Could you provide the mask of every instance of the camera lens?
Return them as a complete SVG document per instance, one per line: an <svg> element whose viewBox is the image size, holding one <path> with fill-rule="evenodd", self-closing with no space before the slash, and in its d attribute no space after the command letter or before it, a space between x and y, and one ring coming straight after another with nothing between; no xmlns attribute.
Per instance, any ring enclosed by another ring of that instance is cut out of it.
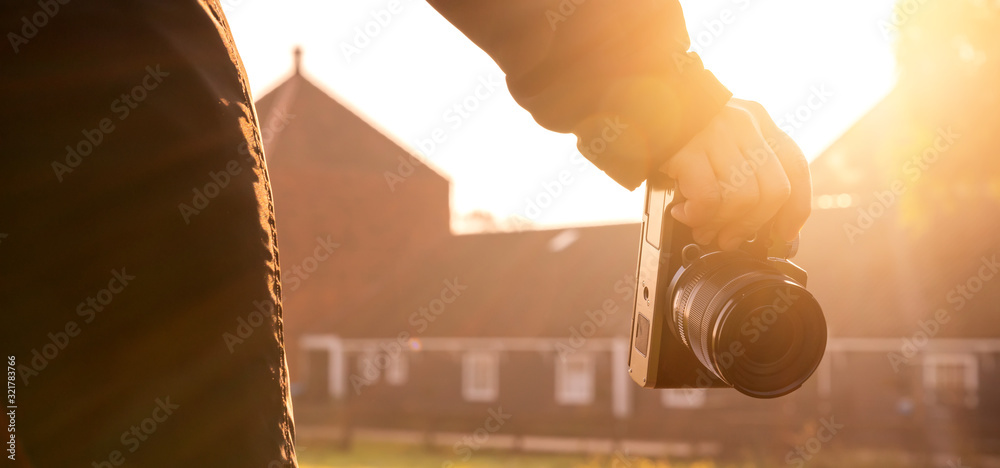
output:
<svg viewBox="0 0 1000 468"><path fill-rule="evenodd" d="M748 361L758 363L772 363L778 361L789 353L796 346L795 336L796 324L793 319L783 314L777 314L770 308L766 306L755 308L748 316L752 323L758 323L765 328L769 339L759 339L754 343L747 343L745 353Z"/></svg>
<svg viewBox="0 0 1000 468"><path fill-rule="evenodd" d="M760 398L778 397L799 388L818 366L826 346L826 323L819 304L803 286L776 268L772 262L755 258L745 252L711 252L679 270L670 288L673 308L672 329L679 339L690 348L700 362L720 379L747 395Z"/></svg>

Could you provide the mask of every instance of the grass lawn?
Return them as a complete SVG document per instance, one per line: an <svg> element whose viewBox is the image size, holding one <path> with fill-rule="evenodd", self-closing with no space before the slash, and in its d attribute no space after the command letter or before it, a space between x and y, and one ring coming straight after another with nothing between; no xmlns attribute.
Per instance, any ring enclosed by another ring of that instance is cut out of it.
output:
<svg viewBox="0 0 1000 468"><path fill-rule="evenodd" d="M559 455L528 453L517 453L482 450L473 453L467 461L462 461L462 456L446 448L432 449L407 445L359 442L347 451L320 445L300 444L297 448L300 468L358 467L363 468L401 467L426 468L596 468L600 467L633 468L714 468L718 465L708 463L680 464L654 461L634 457L617 459L613 456Z"/></svg>
<svg viewBox="0 0 1000 468"><path fill-rule="evenodd" d="M356 442L349 451L319 444L300 443L297 447L300 468L356 467L361 468L404 467L423 468L667 468L787 468L791 466L778 459L766 462L714 462L710 460L660 460L620 455L589 456L585 455L559 455L481 450L473 453L467 461L462 461L462 456L446 448L432 449L417 446L386 443ZM828 467L875 468L889 468L913 466L913 460L907 461L899 454L855 453L837 453L831 450L830 453L822 453L804 466L812 468Z"/></svg>

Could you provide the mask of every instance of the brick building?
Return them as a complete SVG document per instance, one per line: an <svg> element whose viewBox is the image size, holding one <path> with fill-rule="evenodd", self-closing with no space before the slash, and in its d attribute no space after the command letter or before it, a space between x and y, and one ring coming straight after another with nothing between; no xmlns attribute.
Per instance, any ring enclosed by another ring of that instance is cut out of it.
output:
<svg viewBox="0 0 1000 468"><path fill-rule="evenodd" d="M901 89L891 94L813 163L817 207L804 232L798 262L810 272L810 287L826 312L831 336L826 357L815 375L796 393L773 400L754 400L730 390L688 391L642 390L631 382L625 370L639 226L634 224L454 236L449 227L449 179L297 71L257 102L277 213L285 311L285 333L299 436L340 439L373 436L448 445L481 425L485 416L499 408L511 415L488 443L527 450L610 452L620 447L637 454L712 455L750 450L797 460L790 450L814 437L830 418L845 426L831 444L846 447L898 447L929 459L972 453L1000 452L1000 379L999 288L982 274L999 247L1000 218L996 198L980 197L951 213L935 212L935 228L917 235L900 226L897 203L879 201L878 195L893 186L895 175L880 155L908 137L892 133L892 123L904 109ZM949 154L971 153L1000 146L995 140L962 141L949 146ZM977 290L958 307L951 290L981 276ZM884 205L869 223L863 219L873 202ZM328 256L318 255L318 246L338 244Z"/></svg>

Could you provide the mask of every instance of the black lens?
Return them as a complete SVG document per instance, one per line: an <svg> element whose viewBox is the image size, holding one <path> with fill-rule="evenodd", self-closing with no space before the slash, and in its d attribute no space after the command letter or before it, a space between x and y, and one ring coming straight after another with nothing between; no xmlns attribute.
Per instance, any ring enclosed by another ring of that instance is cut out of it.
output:
<svg viewBox="0 0 1000 468"><path fill-rule="evenodd" d="M741 392L759 398L777 397L795 390L813 373L822 357L826 343L826 324L820 307L812 295L799 284L774 267L770 262L754 258L744 252L718 252L707 255L677 273L673 287L673 329L703 365L714 372L716 376Z"/></svg>
<svg viewBox="0 0 1000 468"><path fill-rule="evenodd" d="M796 321L787 315L776 311L772 306L762 306L755 309L748 314L746 319L752 328L758 330L762 335L766 333L767 339L759 339L755 342L745 342L745 354L748 361L760 364L764 364L778 362L792 350L795 342Z"/></svg>

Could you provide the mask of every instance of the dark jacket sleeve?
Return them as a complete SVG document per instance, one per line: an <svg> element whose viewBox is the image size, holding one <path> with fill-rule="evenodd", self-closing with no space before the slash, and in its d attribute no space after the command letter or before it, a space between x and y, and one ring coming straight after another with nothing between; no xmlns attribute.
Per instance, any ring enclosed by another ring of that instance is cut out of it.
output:
<svg viewBox="0 0 1000 468"><path fill-rule="evenodd" d="M576 134L580 152L624 187L633 190L697 132L725 105L731 95L702 64L699 56L688 51L690 44L680 6L676 0L429 0L430 4L494 59L506 75L511 95L544 127L557 132Z"/></svg>

